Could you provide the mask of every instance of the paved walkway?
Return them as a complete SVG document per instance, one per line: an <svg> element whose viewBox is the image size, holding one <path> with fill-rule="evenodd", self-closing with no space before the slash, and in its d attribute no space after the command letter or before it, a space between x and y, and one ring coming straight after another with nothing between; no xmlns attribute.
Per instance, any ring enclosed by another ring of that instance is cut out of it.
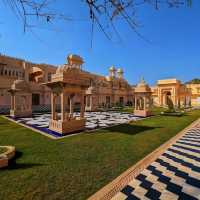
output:
<svg viewBox="0 0 200 200"><path fill-rule="evenodd" d="M141 199L144 200L148 199L173 200L177 199L184 200L193 200L200 199L200 126L197 126L190 129L180 138L176 141L160 156L145 169L135 178L130 181L125 187L112 198L112 200L137 200Z"/></svg>

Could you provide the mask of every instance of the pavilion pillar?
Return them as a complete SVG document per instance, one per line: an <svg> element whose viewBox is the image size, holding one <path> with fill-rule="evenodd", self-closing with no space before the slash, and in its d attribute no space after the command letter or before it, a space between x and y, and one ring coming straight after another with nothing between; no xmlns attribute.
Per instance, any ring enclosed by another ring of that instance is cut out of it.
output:
<svg viewBox="0 0 200 200"><path fill-rule="evenodd" d="M14 92L13 99L13 110L17 110L17 105L16 98L16 94Z"/></svg>
<svg viewBox="0 0 200 200"><path fill-rule="evenodd" d="M65 95L64 90L61 94L61 121L64 121L65 119Z"/></svg>
<svg viewBox="0 0 200 200"><path fill-rule="evenodd" d="M141 98L140 96L140 110L143 109L144 103L144 98L143 97ZM142 104L143 104L143 105L142 106Z"/></svg>
<svg viewBox="0 0 200 200"><path fill-rule="evenodd" d="M142 109L146 110L146 97L143 97L144 101L144 108Z"/></svg>
<svg viewBox="0 0 200 200"><path fill-rule="evenodd" d="M138 106L137 103L137 97L135 95L135 99L134 106L136 110Z"/></svg>
<svg viewBox="0 0 200 200"><path fill-rule="evenodd" d="M86 107L88 107L88 95L86 95L85 99L86 103L85 101Z"/></svg>
<svg viewBox="0 0 200 200"><path fill-rule="evenodd" d="M93 103L92 100L92 95L89 96L90 100L90 106L91 108Z"/></svg>
<svg viewBox="0 0 200 200"><path fill-rule="evenodd" d="M84 94L81 94L81 100L80 113L80 118L84 118L85 107L84 104ZM90 100L91 100L91 99L90 98ZM91 106L91 103L90 104Z"/></svg>
<svg viewBox="0 0 200 200"><path fill-rule="evenodd" d="M11 93L11 110L14 110L14 93Z"/></svg>
<svg viewBox="0 0 200 200"><path fill-rule="evenodd" d="M70 116L73 117L74 108L73 99L74 96L72 95L70 95Z"/></svg>
<svg viewBox="0 0 200 200"><path fill-rule="evenodd" d="M51 116L52 120L55 120L55 109L56 105L55 104L55 95L52 91L51 96Z"/></svg>

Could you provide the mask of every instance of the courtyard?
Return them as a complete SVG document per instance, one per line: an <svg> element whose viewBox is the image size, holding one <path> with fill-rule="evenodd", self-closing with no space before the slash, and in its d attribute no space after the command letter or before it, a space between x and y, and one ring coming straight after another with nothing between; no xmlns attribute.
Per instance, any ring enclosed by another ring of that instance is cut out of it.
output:
<svg viewBox="0 0 200 200"><path fill-rule="evenodd" d="M3 199L64 199L72 199L77 200L86 199L119 175L128 168L140 160L159 146L168 140L192 122L200 117L200 111L196 110L187 113L181 117L169 116L156 116L142 120L134 121L131 122L93 131L92 134L87 132L60 140L52 140L31 130L9 121L0 116L0 145L10 144L15 146L17 150L15 159L8 168L1 171L0 182L0 197Z"/></svg>
<svg viewBox="0 0 200 200"><path fill-rule="evenodd" d="M104 128L129 122L132 121L141 119L141 118L134 115L134 114L122 112L86 112L85 115L87 121L86 122L86 131L88 131L100 128ZM64 136L60 134L53 131L49 129L49 122L51 115L50 113L36 113L31 116L33 117L23 117L15 119L16 122L19 123L26 125L29 127L42 131L44 134L53 136L55 138L60 138ZM81 114L77 112L73 114L75 115L73 116L77 117Z"/></svg>

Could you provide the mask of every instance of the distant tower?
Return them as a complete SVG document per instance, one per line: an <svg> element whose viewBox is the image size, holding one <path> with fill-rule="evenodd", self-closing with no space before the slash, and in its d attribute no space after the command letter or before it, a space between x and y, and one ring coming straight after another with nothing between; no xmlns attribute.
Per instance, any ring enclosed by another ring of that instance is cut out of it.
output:
<svg viewBox="0 0 200 200"><path fill-rule="evenodd" d="M119 79L123 79L123 75L124 73L122 68L118 68L117 73L117 75Z"/></svg>
<svg viewBox="0 0 200 200"><path fill-rule="evenodd" d="M117 77L116 76L116 70L114 66L111 66L109 69L109 76L113 78Z"/></svg>

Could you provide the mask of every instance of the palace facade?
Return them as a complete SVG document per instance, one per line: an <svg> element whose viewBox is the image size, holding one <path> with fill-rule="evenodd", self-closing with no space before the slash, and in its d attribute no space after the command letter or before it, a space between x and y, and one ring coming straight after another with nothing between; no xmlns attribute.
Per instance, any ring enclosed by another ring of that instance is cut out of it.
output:
<svg viewBox="0 0 200 200"><path fill-rule="evenodd" d="M36 64L24 60L3 55L0 55L0 113L5 113L9 112L11 101L10 93L7 91L10 89L13 82L18 79L23 80L29 85L29 89L32 94L32 99L33 111L49 111L51 102L50 89L43 84L51 81L52 74L56 74L56 70L61 70L63 66L55 66L47 64ZM74 55L69 55L67 58L67 64L80 66L83 71L90 77L90 85L86 92L85 101L85 109L88 111L94 111L100 108L124 105L134 105L134 92L135 86L130 85L124 78L124 73L122 68L116 68L113 66L109 68L108 76L97 75L86 71L82 69L83 60L80 56ZM158 106L166 106L166 100L169 96L175 106L186 106L190 105L200 106L200 84L183 84L177 79L158 80L156 86L151 87L151 90L154 104ZM75 99L75 105L80 105L80 99L78 94Z"/></svg>
<svg viewBox="0 0 200 200"><path fill-rule="evenodd" d="M37 64L29 62L24 60L3 55L0 55L0 113L4 113L9 112L11 102L11 98L8 90L10 89L13 82L18 79L21 79L26 81L32 94L32 99L33 111L50 111L50 104L51 100L50 95L50 89L43 84L51 81L51 76L56 73L56 70L61 70L63 66L56 66L45 64ZM86 92L85 105L87 111L93 111L98 108L105 107L110 107L116 105L132 105L133 101L134 88L123 78L123 70L120 68L116 69L113 65L109 70L108 76L103 76L90 73L91 72L84 71L90 78L90 85ZM82 68L83 60L80 56L74 55L69 55L67 58L67 63L71 65L76 65ZM75 99L75 105L79 106L80 100L78 94ZM57 104L59 104L60 100L57 100Z"/></svg>

